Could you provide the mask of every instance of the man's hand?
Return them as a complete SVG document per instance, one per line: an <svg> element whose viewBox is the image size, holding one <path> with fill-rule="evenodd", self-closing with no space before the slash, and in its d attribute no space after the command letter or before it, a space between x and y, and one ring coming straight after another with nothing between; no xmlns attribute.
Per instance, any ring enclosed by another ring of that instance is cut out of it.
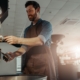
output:
<svg viewBox="0 0 80 80"><path fill-rule="evenodd" d="M14 36L7 36L3 38L6 40L4 41L6 41L10 44L18 44L18 42L19 38Z"/></svg>
<svg viewBox="0 0 80 80"><path fill-rule="evenodd" d="M8 53L7 53L3 55L3 59L7 62L13 60L15 57L14 53L10 52Z"/></svg>

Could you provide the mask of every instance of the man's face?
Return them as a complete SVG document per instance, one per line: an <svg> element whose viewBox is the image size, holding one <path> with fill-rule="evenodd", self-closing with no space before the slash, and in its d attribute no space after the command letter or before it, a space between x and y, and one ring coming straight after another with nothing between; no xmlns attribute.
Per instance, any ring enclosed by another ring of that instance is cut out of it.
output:
<svg viewBox="0 0 80 80"><path fill-rule="evenodd" d="M30 21L34 21L36 19L38 11L37 8L35 11L35 8L31 5L27 7L26 10L28 17Z"/></svg>

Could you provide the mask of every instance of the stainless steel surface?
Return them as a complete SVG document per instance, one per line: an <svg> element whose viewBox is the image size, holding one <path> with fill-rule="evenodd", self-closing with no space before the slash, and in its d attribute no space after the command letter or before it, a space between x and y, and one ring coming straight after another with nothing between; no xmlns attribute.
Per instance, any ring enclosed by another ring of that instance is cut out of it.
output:
<svg viewBox="0 0 80 80"><path fill-rule="evenodd" d="M2 76L4 77L0 77L0 80L47 80L47 77L45 76Z"/></svg>
<svg viewBox="0 0 80 80"><path fill-rule="evenodd" d="M13 60L9 62L4 61L3 59L3 55L1 55L0 64L0 75L15 75L17 73L16 70L16 58ZM19 49L7 43L1 43L0 41L0 46L1 52L5 53L9 52L13 52ZM5 67L6 67L6 68L5 69Z"/></svg>

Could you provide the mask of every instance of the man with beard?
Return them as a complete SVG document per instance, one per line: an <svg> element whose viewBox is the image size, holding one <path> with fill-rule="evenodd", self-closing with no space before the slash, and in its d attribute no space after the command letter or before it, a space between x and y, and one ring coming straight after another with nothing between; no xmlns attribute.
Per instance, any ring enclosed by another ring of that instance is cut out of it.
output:
<svg viewBox="0 0 80 80"><path fill-rule="evenodd" d="M24 38L21 38L13 36L6 36L4 39L10 44L22 44L21 48L20 48L16 51L13 53L6 53L12 57L9 60L9 61L14 59L14 58L23 54L25 55L23 56L25 56L23 61L24 65L23 69L22 70L23 74L30 75L42 75L47 76L47 80L56 80L56 76L54 64L53 58L50 50L51 39L52 29L52 25L50 24L51 23L45 20L42 20L40 17L40 5L35 1L27 1L25 5L26 10L28 17L31 22L31 24L25 29L24 34Z"/></svg>

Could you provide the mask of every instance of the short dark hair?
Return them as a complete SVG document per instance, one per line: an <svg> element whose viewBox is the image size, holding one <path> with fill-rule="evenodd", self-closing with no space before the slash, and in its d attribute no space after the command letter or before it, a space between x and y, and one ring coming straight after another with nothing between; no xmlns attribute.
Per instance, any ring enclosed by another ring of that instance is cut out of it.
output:
<svg viewBox="0 0 80 80"><path fill-rule="evenodd" d="M25 8L29 6L30 5L32 5L35 9L40 8L39 2L38 4L36 1L27 1L25 4Z"/></svg>

